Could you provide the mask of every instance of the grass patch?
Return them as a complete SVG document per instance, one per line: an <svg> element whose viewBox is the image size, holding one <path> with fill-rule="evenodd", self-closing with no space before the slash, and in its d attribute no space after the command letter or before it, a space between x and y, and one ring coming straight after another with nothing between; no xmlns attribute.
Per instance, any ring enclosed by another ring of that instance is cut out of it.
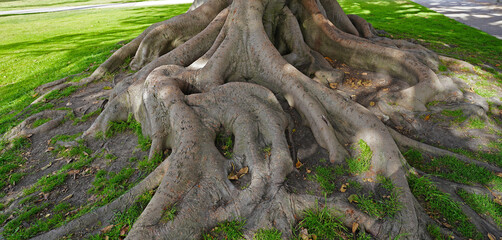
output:
<svg viewBox="0 0 502 240"><path fill-rule="evenodd" d="M66 97L70 95L79 89L79 87L77 86L71 86L63 89L57 90L52 91L45 96L45 99L50 100L56 99L60 99Z"/></svg>
<svg viewBox="0 0 502 240"><path fill-rule="evenodd" d="M233 154L234 136L232 135L228 135L218 134L216 138L215 143L217 147L224 156L228 159L232 158ZM271 149L270 149L266 147L266 148L263 149L264 152L268 154L270 153Z"/></svg>
<svg viewBox="0 0 502 240"><path fill-rule="evenodd" d="M90 118L96 115L99 115L101 113L102 109L97 109L97 110L90 113L88 113L79 118L75 118L73 122L73 125L76 125L80 123L85 122Z"/></svg>
<svg viewBox="0 0 502 240"><path fill-rule="evenodd" d="M138 147L143 151L148 151L151 146L151 141L148 136L143 136L142 131L141 124L134 119L132 114L129 114L128 119L127 121L115 122L111 122L109 123L109 127L105 133L104 134L105 137L109 138L119 133L129 130L133 131L138 137Z"/></svg>
<svg viewBox="0 0 502 240"><path fill-rule="evenodd" d="M16 138L9 144L5 142L1 145L4 145L0 148L0 152L4 150L0 155L0 190L10 184L14 184L22 178L23 174L14 172L19 169L20 165L24 164L26 160L23 158L22 154L26 148L28 148L31 144L28 138Z"/></svg>
<svg viewBox="0 0 502 240"><path fill-rule="evenodd" d="M499 150L498 152L494 153L478 151L476 152L472 152L465 149L459 149L461 148L457 149L448 149L451 151L456 153L461 154L470 158L485 162L492 163L500 167L502 167L502 151Z"/></svg>
<svg viewBox="0 0 502 240"><path fill-rule="evenodd" d="M427 8L408 0L385 0L377 1L355 0L340 0L339 2L346 14L356 14L364 18L376 28L385 30L392 38L403 39L413 39L440 54L464 60L474 64L487 63L493 66L502 62L502 41L493 36L444 16Z"/></svg>
<svg viewBox="0 0 502 240"><path fill-rule="evenodd" d="M487 186L491 186L498 191L502 190L502 178L485 168L472 164L465 163L452 156L446 156L434 158L429 161L423 158L422 154L416 150L412 149L403 154L410 164L418 169L427 173L447 179L456 182L466 184L476 184L476 183Z"/></svg>
<svg viewBox="0 0 502 240"><path fill-rule="evenodd" d="M134 174L135 170L131 168L123 168L120 172L116 173L112 172L108 172L105 170L100 170L96 173L95 178L92 184L93 186L88 192L91 194L95 194L100 197L101 197L103 202L107 203L111 201L117 197L121 195L133 185L129 180L132 175Z"/></svg>
<svg viewBox="0 0 502 240"><path fill-rule="evenodd" d="M469 219L462 211L459 203L452 200L449 195L440 191L427 177L418 177L411 175L408 179L409 185L412 192L415 196L425 204L425 208L431 217L441 221L445 219L447 224L452 226L453 229L468 238L477 239L483 239L483 236L478 232L476 228L469 220Z"/></svg>
<svg viewBox="0 0 502 240"><path fill-rule="evenodd" d="M113 239L123 239L127 234L133 225L136 220L150 201L153 196L154 192L153 190L144 193L138 197L133 205L123 212L116 213L112 222L113 226L110 231L86 238L90 240Z"/></svg>
<svg viewBox="0 0 502 240"><path fill-rule="evenodd" d="M326 166L328 167L321 166L317 166L315 172L315 180L319 183L321 188L322 188L324 193L328 195L332 193L336 189L335 180L338 177L343 175L347 172L346 171L343 166L339 165L335 166Z"/></svg>
<svg viewBox="0 0 502 240"><path fill-rule="evenodd" d="M281 240L282 234L281 232L276 229L259 229L255 234L253 237L253 240Z"/></svg>
<svg viewBox="0 0 502 240"><path fill-rule="evenodd" d="M155 154L150 160L147 155L146 157L145 155L144 159L138 162L138 168L142 171L148 174L149 173L153 171L159 164L161 164L164 159L161 154Z"/></svg>
<svg viewBox="0 0 502 240"><path fill-rule="evenodd" d="M34 128L38 127L44 124L45 123L49 122L52 119L48 118L41 118L43 119L38 119L34 122L33 122L31 127Z"/></svg>
<svg viewBox="0 0 502 240"><path fill-rule="evenodd" d="M457 193L471 208L481 215L486 215L491 217L495 222L499 228L502 228L502 206L494 201L492 199L489 195L482 195L469 193L462 189L457 192Z"/></svg>
<svg viewBox="0 0 502 240"><path fill-rule="evenodd" d="M117 42L134 38L152 24L186 12L191 4L182 4L143 8L98 9L10 16L1 16L0 25L3 33L0 42L0 102L0 135L10 128L18 124L21 120L15 117L36 98L33 89L43 84L85 71L91 72L111 55L110 51L122 47ZM18 4L24 8L29 5L28 1L34 4L39 4L38 0L28 0L26 1L0 1L0 6L8 4ZM48 109L54 107L47 104L41 103L31 107L30 114L36 113L35 109L44 106ZM46 0L52 3L56 3L56 0ZM75 89L67 88L63 92ZM104 0L110 2L115 0ZM60 0L57 4L61 4Z"/></svg>
<svg viewBox="0 0 502 240"><path fill-rule="evenodd" d="M359 233L355 236L345 227L341 219L335 216L331 213L329 209L325 208L321 208L321 210L318 206L314 209L309 209L304 212L304 218L298 224L295 229L295 232L300 234L293 239L303 240L305 236L309 239L353 239L362 240L371 239L371 237L364 232ZM302 229L306 229L308 233L307 237L304 233L301 233Z"/></svg>
<svg viewBox="0 0 502 240"><path fill-rule="evenodd" d="M478 117L472 117L474 118L470 118L469 121L468 127L472 129L481 129L485 128L485 122Z"/></svg>
<svg viewBox="0 0 502 240"><path fill-rule="evenodd" d="M221 223L219 223L217 227L213 228L210 232L203 235L203 239L206 240L220 239L237 240L244 239L243 230L243 228L245 224L245 220L239 219L237 220L232 221L228 221Z"/></svg>
<svg viewBox="0 0 502 240"><path fill-rule="evenodd" d="M440 227L435 224L428 224L427 226L427 230L430 236L435 240L448 240L452 239L451 236L446 236L441 233Z"/></svg>
<svg viewBox="0 0 502 240"><path fill-rule="evenodd" d="M371 165L371 159L373 155L373 153L367 143L361 139L358 143L358 147L359 155L356 157L347 159L348 168L350 173L357 174L367 171L368 171Z"/></svg>
<svg viewBox="0 0 502 240"><path fill-rule="evenodd" d="M177 211L176 207L174 204L173 206L167 207L163 210L162 216L160 221L164 223L171 221L175 218Z"/></svg>
<svg viewBox="0 0 502 240"><path fill-rule="evenodd" d="M381 219L388 217L392 218L398 212L403 208L399 202L399 189L396 188L390 179L379 175L377 179L380 184L377 186L382 188L378 195L371 192L370 194L354 194L348 197L350 202L355 202L358 208L372 216Z"/></svg>

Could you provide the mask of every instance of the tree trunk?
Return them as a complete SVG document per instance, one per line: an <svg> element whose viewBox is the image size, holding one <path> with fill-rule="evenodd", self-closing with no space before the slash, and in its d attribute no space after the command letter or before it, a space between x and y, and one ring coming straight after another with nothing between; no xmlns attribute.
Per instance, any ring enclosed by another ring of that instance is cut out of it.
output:
<svg viewBox="0 0 502 240"><path fill-rule="evenodd" d="M372 25L356 15L346 15L336 0L198 0L187 13L153 25L132 41L116 52L90 76L77 84L90 83L117 69L128 57L134 57L129 67L137 72L117 84L106 107L90 128L82 134L82 139L89 140L99 133L107 130L109 121L126 121L130 113L141 124L143 133L152 139L151 157L171 148L171 153L152 175L114 202L64 226L41 235L36 239L55 239L96 221L100 215L130 205L135 196L147 189L158 187L153 198L129 232L127 239L196 239L220 222L240 217L246 219L245 236L250 239L259 228L275 228L281 231L284 239L292 238L292 228L304 210L314 208L319 202L344 213L344 223L350 227L355 222L376 239L387 239L400 236L404 239L431 239L426 230L429 219L411 192L406 176L416 173L404 159L395 141L402 135L389 129L382 121L401 123L407 119L401 113L426 110L425 103L442 98L461 99L463 93L455 87L447 87L437 75L438 55L418 45L379 37ZM291 118L280 103L283 99L300 114L320 146L329 152L329 162L333 165L345 165L347 159L354 155L353 144L363 141L372 149L371 168L353 178L365 184L366 180L376 181L377 174L389 178L400 191L398 199L402 207L394 218L376 219L359 209L342 194L332 194L325 198L291 192L285 185L285 179L295 171L296 151L290 148L289 136L292 132ZM385 76L389 79L398 79L404 84L394 89L375 88L372 97L363 99L363 106L341 88L346 72L333 67L333 62L370 72L373 77ZM215 145L215 136L225 132L235 135L235 141L232 160L224 158ZM249 186L244 189L236 188L228 178L229 173L245 167L249 169ZM179 209L176 218L166 223L161 221L163 208L174 205ZM271 147L270 155L265 157L262 150Z"/></svg>

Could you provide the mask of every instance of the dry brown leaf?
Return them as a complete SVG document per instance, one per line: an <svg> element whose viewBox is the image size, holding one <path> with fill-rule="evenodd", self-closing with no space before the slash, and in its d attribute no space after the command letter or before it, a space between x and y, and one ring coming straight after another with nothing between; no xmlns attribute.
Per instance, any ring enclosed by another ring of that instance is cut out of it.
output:
<svg viewBox="0 0 502 240"><path fill-rule="evenodd" d="M227 178L230 180L238 180L238 176L234 173L233 172L229 174Z"/></svg>
<svg viewBox="0 0 502 240"><path fill-rule="evenodd" d="M308 230L304 228L302 228L300 232L300 236L302 240L309 240L308 234Z"/></svg>
<svg viewBox="0 0 502 240"><path fill-rule="evenodd" d="M306 169L307 174L308 173L311 173L311 170L310 169Z"/></svg>
<svg viewBox="0 0 502 240"><path fill-rule="evenodd" d="M61 202L65 201L71 198L72 198L73 194L71 194L67 196L61 200Z"/></svg>
<svg viewBox="0 0 502 240"><path fill-rule="evenodd" d="M295 164L297 169L301 168L303 166L303 162L302 164L299 159L298 159L296 163L297 164Z"/></svg>
<svg viewBox="0 0 502 240"><path fill-rule="evenodd" d="M74 169L75 170L71 170L67 172L68 175L72 175L77 174L81 171L80 170Z"/></svg>
<svg viewBox="0 0 502 240"><path fill-rule="evenodd" d="M375 102L371 101L370 101L369 105L371 106L375 106Z"/></svg>
<svg viewBox="0 0 502 240"><path fill-rule="evenodd" d="M52 162L51 162L45 166L41 168L41 171L45 170L52 166Z"/></svg>
<svg viewBox="0 0 502 240"><path fill-rule="evenodd" d="M314 234L312 234L312 240L317 240L317 236Z"/></svg>
<svg viewBox="0 0 502 240"><path fill-rule="evenodd" d="M495 174L499 177L502 177L502 172Z"/></svg>
<svg viewBox="0 0 502 240"><path fill-rule="evenodd" d="M340 187L340 192L344 193L345 191L346 193L347 187L348 184L342 184L341 189Z"/></svg>
<svg viewBox="0 0 502 240"><path fill-rule="evenodd" d="M426 115L424 118L425 121L428 121L430 119L430 115Z"/></svg>
<svg viewBox="0 0 502 240"><path fill-rule="evenodd" d="M358 228L359 224L356 222L354 222L352 226L352 233L354 234Z"/></svg>
<svg viewBox="0 0 502 240"><path fill-rule="evenodd" d="M357 195L353 194L349 196L348 199L350 203L355 202L357 203L356 199L358 198Z"/></svg>
<svg viewBox="0 0 502 240"><path fill-rule="evenodd" d="M501 205L502 205L502 199L500 198L494 198L493 201L498 204Z"/></svg>
<svg viewBox="0 0 502 240"><path fill-rule="evenodd" d="M238 172L237 175L239 178L248 173L249 169L248 167L243 167L245 168L241 168Z"/></svg>
<svg viewBox="0 0 502 240"><path fill-rule="evenodd" d="M49 152L55 149L53 148L55 147L48 147L46 151L44 152Z"/></svg>
<svg viewBox="0 0 502 240"><path fill-rule="evenodd" d="M364 72L362 73L360 74L364 76L368 75L366 72Z"/></svg>
<svg viewBox="0 0 502 240"><path fill-rule="evenodd" d="M107 226L99 231L102 233L106 233L110 232L115 225L111 225Z"/></svg>
<svg viewBox="0 0 502 240"><path fill-rule="evenodd" d="M129 225L125 225L121 228L120 232L120 236L126 236L127 232L128 234L129 229Z"/></svg>
<svg viewBox="0 0 502 240"><path fill-rule="evenodd" d="M487 235L490 240L496 240L495 236L490 233L487 234Z"/></svg>
<svg viewBox="0 0 502 240"><path fill-rule="evenodd" d="M329 83L329 87L332 89L336 89L338 85L338 83Z"/></svg>
<svg viewBox="0 0 502 240"><path fill-rule="evenodd" d="M363 181L366 182L373 182L375 181L371 178L363 178Z"/></svg>

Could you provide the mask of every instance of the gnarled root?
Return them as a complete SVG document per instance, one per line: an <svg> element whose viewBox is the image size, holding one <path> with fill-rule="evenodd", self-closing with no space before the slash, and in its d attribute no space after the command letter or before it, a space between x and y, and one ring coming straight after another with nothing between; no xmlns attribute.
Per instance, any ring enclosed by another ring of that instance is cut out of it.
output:
<svg viewBox="0 0 502 240"><path fill-rule="evenodd" d="M344 164L351 152L350 145L364 139L373 152L370 169L354 178L375 180L378 174L390 178L395 186L400 189L399 202L403 207L394 219L378 220L357 209L343 194L334 194L326 198L326 205L345 215L344 222L349 227L356 221L377 239L386 239L400 235L410 239L429 239L425 229L429 220L410 191L406 177L413 170L404 159L396 142L402 147L415 147L430 153L449 154L435 148L421 145L388 129L374 113L348 98L347 94L330 88L331 84L343 82L344 73L332 67L326 59L334 59L350 66L375 71L383 71L406 82L408 87L384 95L379 99L380 117L386 114L393 118L397 111L390 102L410 111L425 109L424 105L446 88L435 73L437 69L437 55L423 48L404 42L377 37L372 26L359 16L345 15L335 0L278 0L234 1L210 0L183 15L152 26L137 38L117 52L84 82L93 81L112 69L136 52L130 67L139 71L116 85L107 106L81 138L88 139L107 130L109 122L126 120L131 113L141 124L143 133L152 139L150 158L171 148L172 152L150 176L117 200L62 227L38 237L44 239L59 237L102 217L108 217L112 210L122 210L141 192L158 186L156 193L129 233L127 239L181 239L196 238L219 222L239 217L246 218L245 235L249 238L260 228L278 228L286 239L292 235L291 227L303 211L314 206L319 198L289 192L284 186L284 179L293 172L297 159L292 158L285 131L291 125L276 96L283 98L300 113L320 146L328 151L331 164ZM215 146L215 137L223 132L235 135L234 151L231 159L225 159ZM238 188L227 178L241 169L249 171L245 189ZM172 221L163 222L163 208L177 205L178 214ZM263 149L269 147L270 155L263 153Z"/></svg>

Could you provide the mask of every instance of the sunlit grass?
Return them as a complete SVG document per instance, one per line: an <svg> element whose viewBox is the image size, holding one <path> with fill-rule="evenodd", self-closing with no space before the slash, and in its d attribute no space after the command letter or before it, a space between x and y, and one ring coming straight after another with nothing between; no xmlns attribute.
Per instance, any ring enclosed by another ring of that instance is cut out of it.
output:
<svg viewBox="0 0 502 240"><path fill-rule="evenodd" d="M138 35L151 24L186 12L190 4L157 7L139 8L102 9L10 16L0 17L0 76L0 134L15 124L13 117L35 99L33 89L42 84L56 80L89 69L89 73L111 55L111 51L120 47L119 41L130 40Z"/></svg>
<svg viewBox="0 0 502 240"><path fill-rule="evenodd" d="M56 7L67 6L78 6L87 5L106 4L115 3L138 2L145 1L147 0L62 0L24 0L20 1L0 1L0 11L6 11L23 9L44 8ZM149 0L148 1L153 1Z"/></svg>
<svg viewBox="0 0 502 240"><path fill-rule="evenodd" d="M347 14L356 14L368 20L375 28L385 30L393 38L410 39L414 39L429 48L441 54L464 60L476 64L484 62L493 66L502 63L502 41L486 33L463 24L408 0L382 0L378 1L356 0L339 0L340 4Z"/></svg>

